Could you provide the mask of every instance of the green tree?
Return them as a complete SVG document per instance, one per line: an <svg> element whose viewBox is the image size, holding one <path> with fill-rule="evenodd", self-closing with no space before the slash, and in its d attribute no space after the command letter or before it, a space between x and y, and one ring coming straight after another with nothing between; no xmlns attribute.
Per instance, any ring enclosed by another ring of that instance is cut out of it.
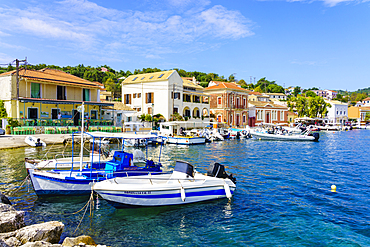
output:
<svg viewBox="0 0 370 247"><path fill-rule="evenodd" d="M5 118L9 117L7 115L7 113L4 105L4 101L2 100L0 100L0 119Z"/></svg>
<svg viewBox="0 0 370 247"><path fill-rule="evenodd" d="M295 97L299 96L297 95L301 93L301 88L298 86L296 86L293 91L293 94Z"/></svg>
<svg viewBox="0 0 370 247"><path fill-rule="evenodd" d="M305 95L307 96L305 97L316 97L317 96L315 92L314 94L314 92L309 90L310 91L306 91Z"/></svg>
<svg viewBox="0 0 370 247"><path fill-rule="evenodd" d="M254 91L257 92L263 93L263 91L261 87L259 86L258 86L254 88Z"/></svg>

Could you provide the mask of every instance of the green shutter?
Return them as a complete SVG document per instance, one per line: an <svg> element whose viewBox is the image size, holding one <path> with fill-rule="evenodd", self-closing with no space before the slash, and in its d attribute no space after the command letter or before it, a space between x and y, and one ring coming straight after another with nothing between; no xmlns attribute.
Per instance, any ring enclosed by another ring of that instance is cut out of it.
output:
<svg viewBox="0 0 370 247"><path fill-rule="evenodd" d="M41 98L40 95L41 97L40 92L40 84L36 83L31 83L31 98Z"/></svg>

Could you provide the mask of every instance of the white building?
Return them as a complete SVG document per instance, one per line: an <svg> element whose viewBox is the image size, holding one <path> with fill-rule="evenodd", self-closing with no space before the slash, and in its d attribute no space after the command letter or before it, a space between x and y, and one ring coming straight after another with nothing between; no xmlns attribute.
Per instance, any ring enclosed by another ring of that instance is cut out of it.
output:
<svg viewBox="0 0 370 247"><path fill-rule="evenodd" d="M287 100L287 95L286 95L283 93L264 93L264 95L269 96L271 100Z"/></svg>
<svg viewBox="0 0 370 247"><path fill-rule="evenodd" d="M194 119L202 119L207 118L209 121L209 105L208 96L203 93L203 88L190 81L180 77L176 70L169 71L165 71L143 74L132 75L126 78L122 84L122 102L132 108L141 114L162 114L168 121L174 113L178 113L184 117Z"/></svg>
<svg viewBox="0 0 370 247"><path fill-rule="evenodd" d="M326 97L328 100L332 100L337 97L337 93L338 94L336 91L330 90L324 90L326 93Z"/></svg>
<svg viewBox="0 0 370 247"><path fill-rule="evenodd" d="M333 101L325 101L331 105L331 108L328 108L327 118L329 119L330 123L337 123L344 124L347 120L348 122L348 105L347 103L343 103L339 101L335 101L331 100Z"/></svg>

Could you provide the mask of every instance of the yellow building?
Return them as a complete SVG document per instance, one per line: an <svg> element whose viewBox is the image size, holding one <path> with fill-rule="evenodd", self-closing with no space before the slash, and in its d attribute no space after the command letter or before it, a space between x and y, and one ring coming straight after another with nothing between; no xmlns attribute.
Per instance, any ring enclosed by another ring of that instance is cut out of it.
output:
<svg viewBox="0 0 370 247"><path fill-rule="evenodd" d="M370 107L363 106L361 107L349 107L348 110L348 118L351 119L356 119L357 121L358 122L364 124L368 121L365 120L366 116L366 114L370 114Z"/></svg>
<svg viewBox="0 0 370 247"><path fill-rule="evenodd" d="M31 121L33 125L51 125L53 119L59 120L67 125L79 125L80 115L76 108L84 102L85 106L85 117L98 121L100 118L100 114L102 106L113 106L113 103L102 103L100 100L100 90L104 87L101 83L89 81L59 70L46 68L41 70L31 70L19 69L17 81L17 71L12 71L0 74L0 88L4 89L0 91L0 100L3 100L9 117L20 120L21 125Z"/></svg>

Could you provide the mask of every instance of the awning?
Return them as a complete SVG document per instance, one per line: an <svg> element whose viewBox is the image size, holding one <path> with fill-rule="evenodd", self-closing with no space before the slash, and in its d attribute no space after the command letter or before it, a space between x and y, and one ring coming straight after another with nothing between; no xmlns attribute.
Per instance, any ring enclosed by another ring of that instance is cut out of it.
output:
<svg viewBox="0 0 370 247"><path fill-rule="evenodd" d="M20 102L25 103L31 102L32 103L52 104L82 104L82 102L86 105L90 105L107 106L112 106L115 104L113 103L94 102L90 101L75 101L67 100L41 99L25 98L21 98L21 97L19 98Z"/></svg>

